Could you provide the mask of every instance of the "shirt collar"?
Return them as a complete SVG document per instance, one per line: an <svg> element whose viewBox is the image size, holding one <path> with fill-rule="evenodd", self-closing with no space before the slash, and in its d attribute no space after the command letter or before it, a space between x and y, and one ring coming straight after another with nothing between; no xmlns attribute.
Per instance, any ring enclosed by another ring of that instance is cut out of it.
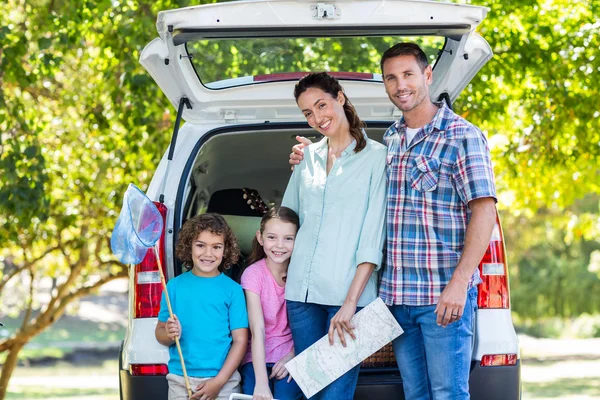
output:
<svg viewBox="0 0 600 400"><path fill-rule="evenodd" d="M435 131L444 131L447 125L450 120L449 116L450 116L452 112L447 105L445 101L440 102L433 102L438 108L438 110L433 118L431 122L424 126L425 134L427 135ZM405 131L407 126L403 115L397 122L393 125L398 132Z"/></svg>
<svg viewBox="0 0 600 400"><path fill-rule="evenodd" d="M325 160L327 159L328 145L328 138L324 137L321 141L318 142L314 152L322 159ZM352 141L342 153L341 156L346 157L354 153L355 148L357 143L354 138ZM367 140L366 132L363 130L363 134Z"/></svg>

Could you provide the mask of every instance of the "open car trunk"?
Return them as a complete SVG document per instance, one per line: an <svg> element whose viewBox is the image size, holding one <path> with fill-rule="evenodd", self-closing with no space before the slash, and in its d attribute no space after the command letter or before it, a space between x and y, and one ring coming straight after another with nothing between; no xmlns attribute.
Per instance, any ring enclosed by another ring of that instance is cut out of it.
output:
<svg viewBox="0 0 600 400"><path fill-rule="evenodd" d="M206 212L216 212L228 216L248 217L250 221L255 221L251 207L244 202L237 202L238 193L231 192L232 199L228 198L227 192L237 189L248 188L257 190L265 203L271 207L281 203L291 172L288 159L292 146L297 143L294 136L299 135L310 138L314 143L323 137L303 123L283 123L281 124L269 124L268 129L258 125L239 126L218 129L206 134L190 157L187 168L187 177L182 184L189 185L182 199L176 203L182 204L182 223L192 216ZM380 142L386 129L391 125L391 121L370 124L366 131L369 137ZM247 255L249 251L247 240L253 238L258 226L254 224L252 232L235 231L240 242L243 255ZM218 196L220 200L219 205L215 205L210 201Z"/></svg>
<svg viewBox="0 0 600 400"><path fill-rule="evenodd" d="M299 135L308 137L315 142L323 137L303 123L289 123L287 124L270 124L268 129L254 125L219 129L208 133L198 144L192 153L186 169L189 173L182 183L187 187L180 201L182 222L196 215L207 212L217 212L225 218L237 237L242 256L238 264L234 266L226 273L238 282L251 249L254 236L260 225L261 216L254 211L243 197L242 188L255 189L269 207L281 204L291 173L288 161L291 147L297 143L294 136ZM391 347L389 344L383 350L369 358L363 364L363 375L377 371L389 374L390 383L398 384L400 379ZM366 130L368 137L381 142L384 132L392 122L370 123ZM182 264L175 264L175 275L181 273ZM370 377L364 375L361 379L368 382ZM381 377L377 377L377 383L381 384Z"/></svg>

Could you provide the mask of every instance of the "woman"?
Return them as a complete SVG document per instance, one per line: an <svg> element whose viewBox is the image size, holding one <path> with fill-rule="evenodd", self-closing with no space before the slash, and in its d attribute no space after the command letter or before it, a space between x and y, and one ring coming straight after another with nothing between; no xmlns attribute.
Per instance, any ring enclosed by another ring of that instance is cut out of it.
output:
<svg viewBox="0 0 600 400"><path fill-rule="evenodd" d="M299 215L301 225L297 235L295 247L289 267L286 288L286 296L289 318L296 354L300 353L327 333L331 345L336 336L345 347L347 341L354 336L350 320L357 310L373 301L377 295L377 271L381 265L385 233L386 187L386 147L367 138L363 130L364 126L337 80L325 73L314 73L306 76L296 84L294 96L309 125L324 136L322 140L305 148L303 161L295 168L285 193L282 205L291 208ZM359 371L358 365L312 398L338 400L353 399Z"/></svg>

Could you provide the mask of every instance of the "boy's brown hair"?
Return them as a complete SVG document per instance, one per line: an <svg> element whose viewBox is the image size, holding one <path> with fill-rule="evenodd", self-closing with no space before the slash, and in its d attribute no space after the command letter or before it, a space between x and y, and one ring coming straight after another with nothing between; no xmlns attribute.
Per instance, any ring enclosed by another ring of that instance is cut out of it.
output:
<svg viewBox="0 0 600 400"><path fill-rule="evenodd" d="M222 216L212 213L206 213L194 217L185 222L180 232L175 251L177 258L181 260L188 269L191 269L193 265L192 254L192 244L197 239L201 232L208 231L215 235L222 235L224 239L224 249L223 260L217 269L221 272L228 269L239 260L240 252L236 237Z"/></svg>

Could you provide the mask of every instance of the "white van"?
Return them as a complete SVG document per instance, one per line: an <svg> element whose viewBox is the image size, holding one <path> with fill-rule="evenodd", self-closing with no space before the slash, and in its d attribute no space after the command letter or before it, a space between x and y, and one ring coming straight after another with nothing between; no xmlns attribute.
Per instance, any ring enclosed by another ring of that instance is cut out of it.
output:
<svg viewBox="0 0 600 400"><path fill-rule="evenodd" d="M166 276L172 278L182 272L182 265L174 256L174 247L183 222L196 214L212 211L225 215L238 238L243 255L247 255L260 218L238 203L242 188L256 189L269 205L280 204L290 173L288 156L297 134L315 139L321 136L308 127L293 98L293 86L307 72L325 70L338 78L362 119L366 121L369 138L381 141L384 132L401 114L386 97L379 69L379 60L383 51L400 41L415 41L425 50L434 66L434 79L431 89L432 100L452 103L492 55L490 45L474 31L486 16L487 8L429 1L405 0L333 0L326 2L298 0L256 0L212 4L160 12L157 21L158 37L149 43L141 54L140 61L171 102L177 113L171 144L158 166L147 193L160 209L165 221L165 230L160 243L160 253ZM488 250L480 264L483 282L480 286L470 384L472 400L520 399L520 360L518 342L511 319L507 266L502 231L498 222ZM120 355L120 399L166 399L168 349L156 341L154 334L162 291L154 255L150 252L141 264L130 266L129 324ZM356 399L404 399L400 376L389 346L363 363L356 393ZM244 264L243 259L231 272L235 280Z"/></svg>

